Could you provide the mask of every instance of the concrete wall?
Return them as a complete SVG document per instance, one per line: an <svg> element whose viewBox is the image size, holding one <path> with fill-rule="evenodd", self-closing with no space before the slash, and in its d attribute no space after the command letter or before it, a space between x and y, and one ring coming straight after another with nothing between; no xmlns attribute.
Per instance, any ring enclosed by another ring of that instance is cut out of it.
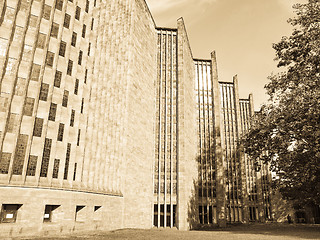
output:
<svg viewBox="0 0 320 240"><path fill-rule="evenodd" d="M192 203L196 193L194 187L198 177L196 157L197 151L197 131L195 123L196 123L196 102L194 88L194 84L195 74L193 58L184 23L182 17L178 21L178 202L177 211L178 215L177 224L179 230L186 230L190 228L190 212L193 208Z"/></svg>

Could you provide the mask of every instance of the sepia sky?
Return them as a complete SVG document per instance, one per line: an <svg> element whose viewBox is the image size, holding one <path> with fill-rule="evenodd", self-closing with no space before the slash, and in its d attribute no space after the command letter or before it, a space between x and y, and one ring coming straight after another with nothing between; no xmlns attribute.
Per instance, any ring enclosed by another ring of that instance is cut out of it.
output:
<svg viewBox="0 0 320 240"><path fill-rule="evenodd" d="M294 16L292 5L299 0L146 0L158 27L176 27L176 21L179 17L183 17L186 27L194 58L200 58L209 59L211 51L215 50L217 55L219 80L224 81L232 81L232 77L236 74L238 74L240 98L247 98L249 93L253 93L254 99L255 110L259 109L261 104L267 101L268 97L265 93L264 85L268 82L267 77L273 72L279 72L274 61L275 52L272 48L272 43L279 42L282 36L289 36L292 31L292 26L287 23L287 19Z"/></svg>

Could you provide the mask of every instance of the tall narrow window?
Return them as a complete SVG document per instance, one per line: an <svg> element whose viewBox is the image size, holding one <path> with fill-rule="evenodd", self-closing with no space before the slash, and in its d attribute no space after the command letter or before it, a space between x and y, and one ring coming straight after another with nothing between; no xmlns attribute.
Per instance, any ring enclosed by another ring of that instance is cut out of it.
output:
<svg viewBox="0 0 320 240"><path fill-rule="evenodd" d="M82 63L82 57L83 53L80 49L78 59L78 65L81 65Z"/></svg>
<svg viewBox="0 0 320 240"><path fill-rule="evenodd" d="M88 14L89 8L89 0L86 0L86 6L85 10Z"/></svg>
<svg viewBox="0 0 320 240"><path fill-rule="evenodd" d="M54 59L54 53L49 51L47 52L46 61L46 65L50 67L54 66L53 65Z"/></svg>
<svg viewBox="0 0 320 240"><path fill-rule="evenodd" d="M42 133L43 123L43 119L41 118L37 118L36 116L35 120L33 134L33 136L40 137L41 137Z"/></svg>
<svg viewBox="0 0 320 240"><path fill-rule="evenodd" d="M81 9L78 5L76 8L75 19L79 20L80 19L80 15Z"/></svg>
<svg viewBox="0 0 320 240"><path fill-rule="evenodd" d="M43 101L47 101L48 93L49 89L49 85L45 83L41 83L40 94L39 99Z"/></svg>
<svg viewBox="0 0 320 240"><path fill-rule="evenodd" d="M88 56L90 56L91 44L92 43L89 43L88 50Z"/></svg>
<svg viewBox="0 0 320 240"><path fill-rule="evenodd" d="M77 33L74 32L72 33L71 46L75 47L76 45L77 37Z"/></svg>
<svg viewBox="0 0 320 240"><path fill-rule="evenodd" d="M16 152L15 152L13 164L12 169L12 173L15 175L22 175L23 165L24 165L26 149L27 147L28 135L23 134L19 134L18 140L17 141Z"/></svg>
<svg viewBox="0 0 320 240"><path fill-rule="evenodd" d="M91 25L91 30L93 30L94 24L94 18L92 18Z"/></svg>
<svg viewBox="0 0 320 240"><path fill-rule="evenodd" d="M74 168L73 181L77 180L76 179L77 163L74 163Z"/></svg>
<svg viewBox="0 0 320 240"><path fill-rule="evenodd" d="M64 27L69 29L71 16L69 14L65 13L64 24L63 25Z"/></svg>
<svg viewBox="0 0 320 240"><path fill-rule="evenodd" d="M81 109L81 113L83 113L84 103L84 98L82 98Z"/></svg>
<svg viewBox="0 0 320 240"><path fill-rule="evenodd" d="M40 177L47 177L48 168L50 156L51 149L52 139L50 139L46 138L45 140L43 152L42 162L41 164Z"/></svg>
<svg viewBox="0 0 320 240"><path fill-rule="evenodd" d="M74 125L75 112L76 111L72 109L70 121L70 126L73 127Z"/></svg>
<svg viewBox="0 0 320 240"><path fill-rule="evenodd" d="M77 146L81 145L80 144L80 143L81 129L78 129L78 133L77 142Z"/></svg>
<svg viewBox="0 0 320 240"><path fill-rule="evenodd" d="M34 105L34 103L35 99L33 98L27 97L25 101L23 112L24 115L28 116L32 116Z"/></svg>
<svg viewBox="0 0 320 240"><path fill-rule="evenodd" d="M66 90L64 90L63 100L62 101L62 105L63 107L67 107L68 102L68 98L69 92Z"/></svg>
<svg viewBox="0 0 320 240"><path fill-rule="evenodd" d="M78 93L79 83L79 79L76 79L75 83L74 94L77 95Z"/></svg>
<svg viewBox="0 0 320 240"><path fill-rule="evenodd" d="M86 26L87 25L83 24L82 35L83 38L85 38L86 32Z"/></svg>
<svg viewBox="0 0 320 240"><path fill-rule="evenodd" d="M36 169L37 163L38 156L37 158L37 156L29 155L29 159L27 169L26 175L29 176L35 176Z"/></svg>
<svg viewBox="0 0 320 240"><path fill-rule="evenodd" d="M52 104L51 102L50 107L49 113L48 120L55 121L56 114L57 108L57 104L53 103Z"/></svg>
<svg viewBox="0 0 320 240"><path fill-rule="evenodd" d="M45 4L44 6L43 15L42 17L47 20L51 19L50 18L51 8L49 5Z"/></svg>
<svg viewBox="0 0 320 240"><path fill-rule="evenodd" d="M72 75L73 61L69 59L68 64L67 70L67 74L71 76Z"/></svg>
<svg viewBox="0 0 320 240"><path fill-rule="evenodd" d="M68 176L69 161L70 159L71 145L69 142L67 146L66 158L65 162L64 175L64 179L66 180Z"/></svg>
<svg viewBox="0 0 320 240"><path fill-rule="evenodd" d="M60 88L61 80L62 76L62 72L57 70L56 71L54 79L54 86L58 88Z"/></svg>
<svg viewBox="0 0 320 240"><path fill-rule="evenodd" d="M52 178L58 178L59 168L60 161L59 159L55 159L54 161L53 170Z"/></svg>
<svg viewBox="0 0 320 240"><path fill-rule="evenodd" d="M2 154L0 156L1 157L0 160L0 173L3 174L8 174L8 171L11 157L11 153L2 152Z"/></svg>
<svg viewBox="0 0 320 240"><path fill-rule="evenodd" d="M64 124L62 123L59 124L58 134L57 141L63 141L64 128Z"/></svg>
<svg viewBox="0 0 320 240"><path fill-rule="evenodd" d="M18 210L22 205L20 204L2 204L1 215L0 222L3 223L12 223L16 222Z"/></svg>
<svg viewBox="0 0 320 240"><path fill-rule="evenodd" d="M50 36L56 38L57 38L59 30L59 24L53 22L52 25Z"/></svg>
<svg viewBox="0 0 320 240"><path fill-rule="evenodd" d="M64 57L65 56L66 46L66 42L62 41L60 42L59 55Z"/></svg>
<svg viewBox="0 0 320 240"><path fill-rule="evenodd" d="M84 83L88 82L87 81L88 69L85 69L85 72Z"/></svg>

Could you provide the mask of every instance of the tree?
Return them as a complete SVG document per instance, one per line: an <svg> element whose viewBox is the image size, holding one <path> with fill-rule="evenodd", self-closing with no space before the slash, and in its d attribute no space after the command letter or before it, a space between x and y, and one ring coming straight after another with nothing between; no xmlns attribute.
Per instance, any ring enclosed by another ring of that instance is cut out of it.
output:
<svg viewBox="0 0 320 240"><path fill-rule="evenodd" d="M282 37L280 42L272 45L276 52L276 60L279 68L283 67L285 72L268 77L270 81L265 87L270 98L267 104L262 107L260 112L256 114L251 130L243 137L243 143L247 154L258 161L262 159L270 163L272 170L276 172L278 177L276 184L283 196L304 203L320 204L320 4L319 0L309 0L304 4L295 4L293 7L296 13L296 17L287 21L295 27L290 37Z"/></svg>

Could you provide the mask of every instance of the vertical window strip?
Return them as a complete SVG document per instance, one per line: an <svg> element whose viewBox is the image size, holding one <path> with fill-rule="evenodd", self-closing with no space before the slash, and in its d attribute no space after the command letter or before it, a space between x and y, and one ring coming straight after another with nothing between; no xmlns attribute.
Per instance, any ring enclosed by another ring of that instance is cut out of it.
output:
<svg viewBox="0 0 320 240"><path fill-rule="evenodd" d="M64 175L64 179L66 180L68 176L68 172L70 157L71 149L71 145L69 142L67 146L66 158L65 162Z"/></svg>
<svg viewBox="0 0 320 240"><path fill-rule="evenodd" d="M47 177L49 161L50 160L50 156L52 141L52 139L50 139L46 138L45 140L43 152L42 162L41 164L40 177Z"/></svg>

